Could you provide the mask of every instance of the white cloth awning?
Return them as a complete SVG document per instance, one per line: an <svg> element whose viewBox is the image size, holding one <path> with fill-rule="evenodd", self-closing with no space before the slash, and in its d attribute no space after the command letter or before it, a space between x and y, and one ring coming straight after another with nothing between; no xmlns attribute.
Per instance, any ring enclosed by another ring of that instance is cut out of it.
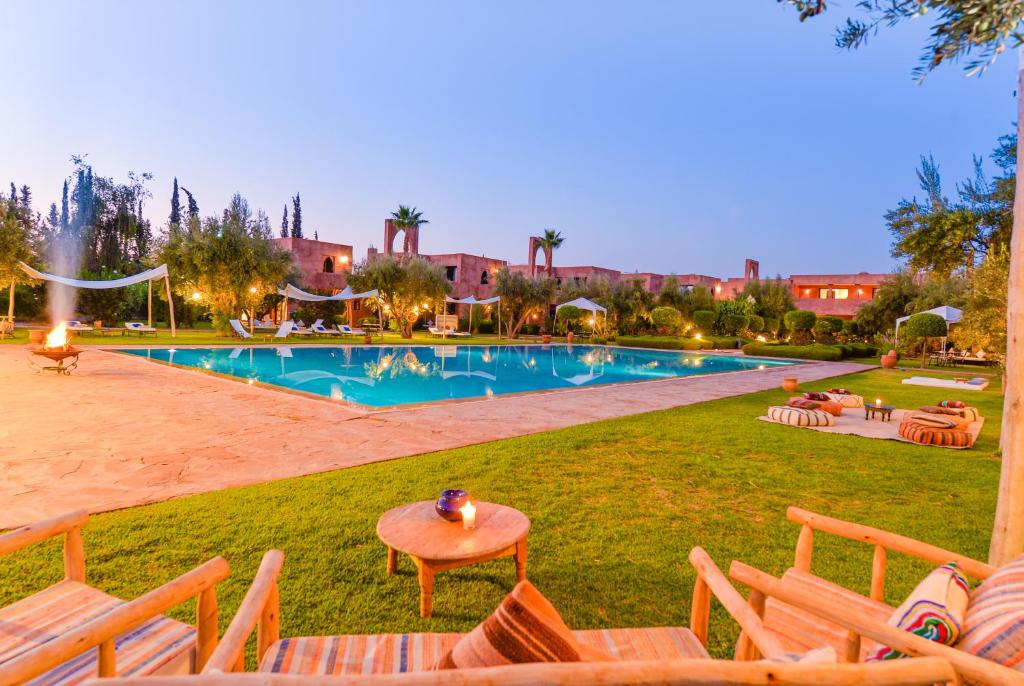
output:
<svg viewBox="0 0 1024 686"><path fill-rule="evenodd" d="M347 287L342 291L331 296L316 295L302 290L290 284L286 284L285 288L278 290L279 295L297 300L316 302L331 301L344 301L357 299L377 297L379 293L377 289L361 293L354 293L350 287Z"/></svg>
<svg viewBox="0 0 1024 686"><path fill-rule="evenodd" d="M477 299L475 296L471 295L461 299L456 299L446 295L445 299L447 303L461 304L478 305L491 304L500 301L500 296L495 296L484 299Z"/></svg>
<svg viewBox="0 0 1024 686"><path fill-rule="evenodd" d="M153 269L130 276L112 280L102 281L91 281L76 279L45 273L34 269L23 262L19 262L20 268L31 278L57 283L75 288L96 289L109 289L126 287L140 283L162 279L168 276L168 270L166 265L161 265Z"/></svg>
<svg viewBox="0 0 1024 686"><path fill-rule="evenodd" d="M574 300L561 304L556 307L556 312L566 306L572 306L582 310L587 310L595 313L599 311L607 314L607 310L606 308L595 303L586 298L581 297Z"/></svg>
<svg viewBox="0 0 1024 686"><path fill-rule="evenodd" d="M945 321L947 325L947 334L949 329L949 325L959 323L962 318L963 310L949 306L941 306L919 313L922 314L934 314L942 317ZM895 337L897 344L900 325L907 322L912 315L896 318Z"/></svg>

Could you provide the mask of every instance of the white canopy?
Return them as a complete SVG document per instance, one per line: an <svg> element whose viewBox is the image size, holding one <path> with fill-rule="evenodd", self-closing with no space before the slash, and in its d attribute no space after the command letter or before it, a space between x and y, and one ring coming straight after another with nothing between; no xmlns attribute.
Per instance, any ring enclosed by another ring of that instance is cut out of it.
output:
<svg viewBox="0 0 1024 686"><path fill-rule="evenodd" d="M75 279L41 272L32 268L23 262L18 262L21 268L30 278L53 282L76 288L97 289L109 289L125 287L145 282L163 279L168 276L168 270L166 265L161 265L153 269L130 276L118 279L102 281L91 281Z"/></svg>
<svg viewBox="0 0 1024 686"><path fill-rule="evenodd" d="M329 296L318 295L306 292L298 288L291 284L286 284L285 288L278 290L279 295L289 298L297 300L317 302L328 301L344 301L365 298L377 297L380 293L376 289L361 293L353 293L352 288L347 286L342 292Z"/></svg>
<svg viewBox="0 0 1024 686"><path fill-rule="evenodd" d="M556 307L556 312L562 308L568 306L572 306L582 310L587 310L595 313L600 312L607 314L607 309L593 302L586 298L581 297L574 300L561 304Z"/></svg>
<svg viewBox="0 0 1024 686"><path fill-rule="evenodd" d="M446 296L446 302L458 304L481 305L496 303L500 301L500 296L495 296L488 298L479 300L472 295L470 295L462 299L455 299L450 296Z"/></svg>
<svg viewBox="0 0 1024 686"><path fill-rule="evenodd" d="M945 321L947 325L947 332L950 324L955 324L960 322L963 314L962 310L949 306L941 306L919 313L922 314L934 314L942 317ZM900 325L909 320L912 315L897 318L895 334L896 340L898 343L898 334Z"/></svg>
<svg viewBox="0 0 1024 686"><path fill-rule="evenodd" d="M88 281L44 273L34 269L23 262L19 262L19 267L31 278L55 283L74 288L97 289L108 289L121 288L145 282L149 283L147 302L148 308L147 325L152 327L152 281L164 279L168 303L171 332L172 337L176 337L176 329L168 268L165 264L137 274L123 278L103 281ZM11 308L13 313L13 290Z"/></svg>

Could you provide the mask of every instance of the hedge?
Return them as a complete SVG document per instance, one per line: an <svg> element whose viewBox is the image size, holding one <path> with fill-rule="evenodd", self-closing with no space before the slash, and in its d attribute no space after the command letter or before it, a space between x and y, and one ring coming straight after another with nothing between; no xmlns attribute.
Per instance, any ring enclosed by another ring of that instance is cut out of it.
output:
<svg viewBox="0 0 1024 686"><path fill-rule="evenodd" d="M707 310L698 310L693 313L692 317L695 325L702 333L710 333L715 323L717 316L715 312Z"/></svg>
<svg viewBox="0 0 1024 686"><path fill-rule="evenodd" d="M837 346L817 344L803 346L781 345L770 345L758 342L752 342L743 346L742 351L747 355L759 356L757 355L824 361L840 361L844 355L843 351Z"/></svg>
<svg viewBox="0 0 1024 686"><path fill-rule="evenodd" d="M672 350L699 350L708 343L707 342L689 338L650 336L625 336L619 335L616 342L621 346L630 347L663 349Z"/></svg>
<svg viewBox="0 0 1024 686"><path fill-rule="evenodd" d="M877 347L868 344L856 342L835 345L844 352L844 358L855 358L872 357L876 356L879 352Z"/></svg>

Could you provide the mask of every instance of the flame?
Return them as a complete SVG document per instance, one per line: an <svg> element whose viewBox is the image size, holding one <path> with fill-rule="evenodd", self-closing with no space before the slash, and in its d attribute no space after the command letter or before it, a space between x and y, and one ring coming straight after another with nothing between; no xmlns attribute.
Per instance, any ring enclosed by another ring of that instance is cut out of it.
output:
<svg viewBox="0 0 1024 686"><path fill-rule="evenodd" d="M62 322L47 334L44 346L45 349L59 349L66 348L69 342L66 323Z"/></svg>

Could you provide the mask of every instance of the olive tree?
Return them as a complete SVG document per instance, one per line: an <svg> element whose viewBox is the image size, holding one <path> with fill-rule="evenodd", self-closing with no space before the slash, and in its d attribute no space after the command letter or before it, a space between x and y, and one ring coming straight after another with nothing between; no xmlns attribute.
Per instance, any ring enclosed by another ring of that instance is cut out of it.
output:
<svg viewBox="0 0 1024 686"><path fill-rule="evenodd" d="M918 341L921 345L921 369L926 366L928 343L931 339L940 338L947 335L948 329L945 319L937 314L927 313L919 313L910 316L903 328L905 337L911 341Z"/></svg>
<svg viewBox="0 0 1024 686"><path fill-rule="evenodd" d="M660 306L653 309L651 313L651 319L657 333L664 335L677 335L681 330L683 326L683 318L680 312L673 307L667 306Z"/></svg>
<svg viewBox="0 0 1024 686"><path fill-rule="evenodd" d="M381 307L398 322L401 338L412 338L412 327L424 311L423 306L441 302L451 291L451 285L448 281L443 268L417 256L406 256L399 258L387 256L379 256L359 264L347 277L348 284L358 293L376 289L379 293L378 300Z"/></svg>
<svg viewBox="0 0 1024 686"><path fill-rule="evenodd" d="M18 283L27 282L26 276L19 266L19 262L27 262L30 258L32 253L27 229L19 219L17 213L9 209L7 202L0 202L0 286L9 286L9 292L8 315L13 323L15 296L15 287Z"/></svg>
<svg viewBox="0 0 1024 686"><path fill-rule="evenodd" d="M498 274L495 286L495 294L501 297L502 312L508 338L513 339L517 338L522 328L532 316L545 314L557 290L556 281L548 277L528 278L521 272L512 272L503 267Z"/></svg>

